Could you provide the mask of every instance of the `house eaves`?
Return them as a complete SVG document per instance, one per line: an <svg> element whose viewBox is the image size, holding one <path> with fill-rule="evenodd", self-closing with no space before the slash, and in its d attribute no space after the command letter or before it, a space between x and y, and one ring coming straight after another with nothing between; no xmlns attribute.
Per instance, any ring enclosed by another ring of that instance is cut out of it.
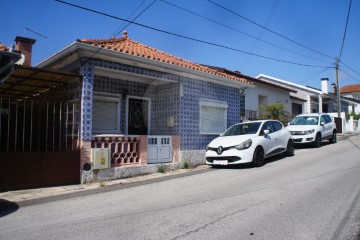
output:
<svg viewBox="0 0 360 240"><path fill-rule="evenodd" d="M273 87L279 89L295 93L297 93L297 91L295 89L288 87L276 84L269 82L243 74L236 71L234 71L224 68L214 66L204 65L205 66L221 71L227 74L235 76L244 78L248 80L249 81L262 84Z"/></svg>
<svg viewBox="0 0 360 240"><path fill-rule="evenodd" d="M290 82L284 80L269 76L262 74L261 74L256 77L256 78L261 79L269 79L270 81L274 81L278 83L279 84L283 84L288 85L294 88L296 88L313 93L314 94L320 95L323 94L322 91L311 88L298 84Z"/></svg>

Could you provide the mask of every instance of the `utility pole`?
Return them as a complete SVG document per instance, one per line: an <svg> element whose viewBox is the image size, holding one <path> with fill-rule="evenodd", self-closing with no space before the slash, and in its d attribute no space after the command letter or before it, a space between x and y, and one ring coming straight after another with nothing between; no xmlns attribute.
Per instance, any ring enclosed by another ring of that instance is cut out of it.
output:
<svg viewBox="0 0 360 240"><path fill-rule="evenodd" d="M339 64L339 58L336 57L335 68L336 66L336 85L337 101L337 106L338 118L341 118L341 106L340 91L339 80L338 76Z"/></svg>

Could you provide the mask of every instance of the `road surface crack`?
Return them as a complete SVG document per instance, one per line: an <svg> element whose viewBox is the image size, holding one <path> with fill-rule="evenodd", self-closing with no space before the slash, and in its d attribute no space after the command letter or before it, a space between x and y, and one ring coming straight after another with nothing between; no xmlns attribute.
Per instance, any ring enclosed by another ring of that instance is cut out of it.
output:
<svg viewBox="0 0 360 240"><path fill-rule="evenodd" d="M237 214L240 213L244 212L253 207L266 203L269 199L267 199L267 200L256 203L247 207L234 212L228 214L213 220L214 221L209 222L202 226L193 230L187 232L183 234L171 239L172 240L181 239L179 238L185 237L191 234L198 232L203 229L204 229L213 224L224 219Z"/></svg>

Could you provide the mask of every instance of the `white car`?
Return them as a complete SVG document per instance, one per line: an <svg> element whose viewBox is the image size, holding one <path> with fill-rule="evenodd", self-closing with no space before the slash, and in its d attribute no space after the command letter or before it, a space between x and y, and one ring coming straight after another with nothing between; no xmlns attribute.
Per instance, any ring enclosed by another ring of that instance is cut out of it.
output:
<svg viewBox="0 0 360 240"><path fill-rule="evenodd" d="M301 114L297 116L291 121L287 127L287 129L291 132L293 139L296 144L312 143L314 147L320 147L323 140L328 140L332 143L337 143L337 134L336 125L331 119L330 115L322 113L313 113L311 114Z"/></svg>
<svg viewBox="0 0 360 240"><path fill-rule="evenodd" d="M261 120L257 121L252 121L233 125L217 138L210 142L206 149L206 164L214 166L221 165L228 165L246 163L251 163L255 167L261 167L264 163L264 159L271 156L282 153L285 153L290 156L294 155L294 145L289 131L284 127L282 123L276 120Z"/></svg>

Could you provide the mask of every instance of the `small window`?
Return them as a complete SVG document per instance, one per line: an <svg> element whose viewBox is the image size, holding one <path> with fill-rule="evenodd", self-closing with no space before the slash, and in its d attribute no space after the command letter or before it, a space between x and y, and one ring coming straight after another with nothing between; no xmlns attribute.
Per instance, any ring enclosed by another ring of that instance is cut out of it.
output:
<svg viewBox="0 0 360 240"><path fill-rule="evenodd" d="M333 121L332 120L330 116L328 115L324 115L325 119L325 123L329 123Z"/></svg>
<svg viewBox="0 0 360 240"><path fill-rule="evenodd" d="M104 95L95 95L93 99L92 128L93 133L120 133L120 96L117 97Z"/></svg>
<svg viewBox="0 0 360 240"><path fill-rule="evenodd" d="M322 117L321 115L320 122L322 122L326 123L326 122L324 114Z"/></svg>
<svg viewBox="0 0 360 240"><path fill-rule="evenodd" d="M228 106L226 102L219 101L206 99L201 99L200 102L200 134L220 134L224 132L226 130L227 126L227 108Z"/></svg>

